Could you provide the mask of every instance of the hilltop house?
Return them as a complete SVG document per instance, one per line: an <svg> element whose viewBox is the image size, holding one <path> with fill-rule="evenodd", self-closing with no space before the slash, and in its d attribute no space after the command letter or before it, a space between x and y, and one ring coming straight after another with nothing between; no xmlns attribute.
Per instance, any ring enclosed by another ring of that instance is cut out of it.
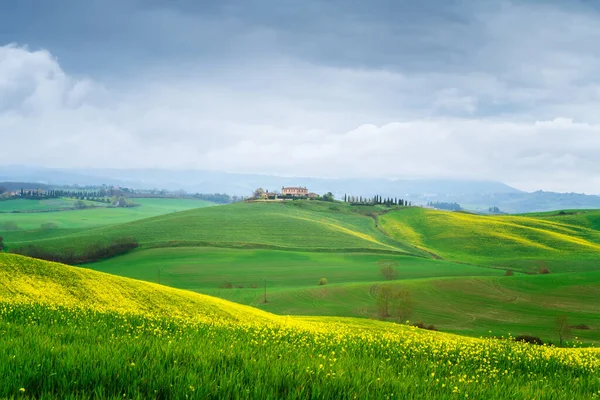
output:
<svg viewBox="0 0 600 400"><path fill-rule="evenodd" d="M283 196L289 195L296 196L308 196L309 192L307 188L305 187L282 187L281 192Z"/></svg>

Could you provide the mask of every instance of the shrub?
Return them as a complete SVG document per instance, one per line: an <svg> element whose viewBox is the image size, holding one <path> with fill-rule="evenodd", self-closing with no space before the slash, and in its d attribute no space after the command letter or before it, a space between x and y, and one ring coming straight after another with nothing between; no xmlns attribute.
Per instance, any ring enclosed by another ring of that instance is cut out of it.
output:
<svg viewBox="0 0 600 400"><path fill-rule="evenodd" d="M506 276L514 276L514 272L511 270L506 270L505 275Z"/></svg>
<svg viewBox="0 0 600 400"><path fill-rule="evenodd" d="M219 288L224 289L231 289L233 288L233 284L231 282L225 281L219 286Z"/></svg>
<svg viewBox="0 0 600 400"><path fill-rule="evenodd" d="M547 262L543 260L538 260L537 262L538 270L540 274L546 274L550 273L549 266Z"/></svg>
<svg viewBox="0 0 600 400"><path fill-rule="evenodd" d="M394 260L387 260L383 259L383 260L376 261L380 268L381 273L386 280L394 280L398 278L398 272L397 270L398 262Z"/></svg>
<svg viewBox="0 0 600 400"><path fill-rule="evenodd" d="M135 238L120 238L114 240L108 244L95 243L91 244L84 250L78 253L75 250L68 248L53 252L37 245L29 245L12 249L11 252L17 254L40 259L67 264L81 264L93 262L124 254L140 246Z"/></svg>
<svg viewBox="0 0 600 400"><path fill-rule="evenodd" d="M416 327L420 329L423 329L433 331L438 331L438 329L433 324L425 325L425 323L423 322L419 322L411 324L411 326Z"/></svg>
<svg viewBox="0 0 600 400"><path fill-rule="evenodd" d="M12 221L6 221L1 227L2 229L0 230L9 231L16 231L20 230L20 229L16 223Z"/></svg>
<svg viewBox="0 0 600 400"><path fill-rule="evenodd" d="M45 223L40 225L41 229L46 230L50 230L58 228L58 225L54 223Z"/></svg>
<svg viewBox="0 0 600 400"><path fill-rule="evenodd" d="M571 326L572 329L583 330L591 330L591 327L587 326L589 325L582 324L578 324L580 325ZM0 247L1 245L1 237L0 239ZM1 246L0 249L1 251Z"/></svg>
<svg viewBox="0 0 600 400"><path fill-rule="evenodd" d="M322 286L327 284L328 282L326 278L321 278L318 283L319 286Z"/></svg>
<svg viewBox="0 0 600 400"><path fill-rule="evenodd" d="M514 338L515 341L520 342L528 343L529 344L542 345L545 343L538 337L537 337L529 335L521 335Z"/></svg>

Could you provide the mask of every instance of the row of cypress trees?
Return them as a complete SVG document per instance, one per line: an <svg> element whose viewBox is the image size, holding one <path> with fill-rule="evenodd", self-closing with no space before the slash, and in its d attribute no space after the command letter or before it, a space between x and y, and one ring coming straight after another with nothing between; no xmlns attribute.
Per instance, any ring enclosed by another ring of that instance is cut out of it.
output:
<svg viewBox="0 0 600 400"><path fill-rule="evenodd" d="M391 205L406 206L412 206L412 202L400 198L392 197L383 198L382 196L376 195L372 198L360 196L351 196L344 194L343 201L349 203L357 204L380 205L393 206Z"/></svg>

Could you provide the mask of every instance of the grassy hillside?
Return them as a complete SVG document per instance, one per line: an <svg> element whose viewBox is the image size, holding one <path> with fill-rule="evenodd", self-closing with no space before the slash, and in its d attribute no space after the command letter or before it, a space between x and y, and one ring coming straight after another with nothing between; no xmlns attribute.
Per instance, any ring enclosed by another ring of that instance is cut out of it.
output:
<svg viewBox="0 0 600 400"><path fill-rule="evenodd" d="M567 274L503 277L470 277L415 279L393 282L389 285L409 291L413 304L413 313L409 317L411 321L422 321L444 331L479 337L526 334L540 337L545 341L557 342L555 320L558 315L567 315L572 326L585 325L590 329L572 331L573 336L589 344L600 344L600 272ZM262 304L261 293L243 297L242 290L216 290L203 292L238 301L240 300L276 314L338 316L377 318L377 288L386 283L375 281L349 284L337 284L320 287L274 290L269 293L269 304Z"/></svg>
<svg viewBox="0 0 600 400"><path fill-rule="evenodd" d="M200 292L217 289L225 282L230 282L234 287L243 286L243 290L235 290L255 296L257 291L250 288L253 284L262 288L266 278L270 290L279 289L314 288L321 278L326 278L330 284L384 281L378 262L392 260L397 262L400 279L408 279L453 276L472 276L501 275L503 271L474 266L401 255L387 255L363 253L335 253L284 251L256 249L191 248L163 248L138 250L123 256L85 265L91 269L141 280L156 282L160 271L161 283L170 286Z"/></svg>
<svg viewBox="0 0 600 400"><path fill-rule="evenodd" d="M577 214L558 215L557 213L532 216L484 216L465 213L449 212L417 208L410 208L385 214L380 219L381 226L391 237L404 239L445 259L484 265L504 266L526 270L537 270L540 265L547 265L554 271L583 271L593 269L600 269L600 265L596 262L600 257L600 211L590 211Z"/></svg>
<svg viewBox="0 0 600 400"><path fill-rule="evenodd" d="M0 200L0 213L25 212L35 212L74 209L78 200L66 198L58 198L56 199L44 199L40 200L22 199ZM87 206L104 207L107 205L99 202L83 201Z"/></svg>
<svg viewBox="0 0 600 400"><path fill-rule="evenodd" d="M600 381L596 378L600 367L600 353L595 349L565 349L521 344L506 340L471 339L370 320L278 317L261 311L209 297L91 271L0 253L0 373L3 383L0 387L0 397L11 398L287 398L492 398L496 399L529 398L575 399L597 397L600 393Z"/></svg>
<svg viewBox="0 0 600 400"><path fill-rule="evenodd" d="M180 211L204 207L212 206L216 204L200 200L176 199L147 199L141 198L134 201L141 206L129 208L101 208L52 212L28 213L0 213L0 236L4 237L7 246L18 246L22 243L63 236L98 228L104 226L109 226ZM31 200L11 200L0 202L0 206L16 202L36 202ZM17 226L18 230L6 230L2 227L7 222ZM41 227L45 224L54 224L51 229Z"/></svg>
<svg viewBox="0 0 600 400"><path fill-rule="evenodd" d="M586 324L592 329L574 333L587 342L600 342L600 272L563 274L503 276L505 271L416 257L369 254L349 254L203 248L168 248L136 251L124 256L86 266L96 270L153 282L157 282L159 270L162 284L212 295L267 310L276 314L337 316L369 318L377 316L376 286L388 283L380 273L378 261L395 259L398 263L398 280L389 284L409 290L414 303L414 312L410 319L436 325L439 329L475 336L531 334L547 340L555 340L555 317L560 314L568 315L573 325ZM269 304L264 304L263 279L267 280ZM324 276L329 283L321 288L316 283ZM229 289L220 288L226 281L233 286Z"/></svg>
<svg viewBox="0 0 600 400"><path fill-rule="evenodd" d="M409 245L401 238L391 239L378 230L373 218L349 210L347 206L317 202L299 201L282 203L238 203L225 206L191 210L93 230L75 233L64 237L39 241L39 245L49 248L56 249L71 247L82 249L90 243L106 242L119 237L135 237L144 247L206 246L300 250L324 251L371 251L426 254Z"/></svg>

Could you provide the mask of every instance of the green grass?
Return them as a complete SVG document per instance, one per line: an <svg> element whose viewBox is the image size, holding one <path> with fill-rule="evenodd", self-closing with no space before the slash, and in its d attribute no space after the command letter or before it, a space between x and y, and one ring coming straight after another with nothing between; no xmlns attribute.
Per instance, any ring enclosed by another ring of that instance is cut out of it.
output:
<svg viewBox="0 0 600 400"><path fill-rule="evenodd" d="M116 226L105 227L53 239L41 240L36 243L47 248L58 249L69 247L80 249L94 242L106 242L122 236L135 237L144 247L207 246L322 251L372 251L394 253L413 253L427 257L427 254L413 247L400 238L392 239L377 229L373 218L349 210L349 208L327 203L305 201L290 203L238 203L220 207L212 207L159 216Z"/></svg>
<svg viewBox="0 0 600 400"><path fill-rule="evenodd" d="M0 236L3 236L8 247L17 246L24 243L70 235L74 233L83 232L105 226L110 226L170 213L202 207L214 206L216 204L200 200L139 198L134 200L141 206L129 208L100 208L54 212L28 213L20 213L14 214L10 213L0 214ZM2 227L5 222L10 222L17 225L20 230L16 231L3 231ZM57 226L53 229L41 229L41 225L50 223ZM31 200L12 200L5 202L0 202L0 205L14 201L25 202Z"/></svg>
<svg viewBox="0 0 600 400"><path fill-rule="evenodd" d="M568 315L574 325L587 324L592 330L575 332L586 342L600 342L600 272L564 274L502 276L505 271L416 257L369 254L350 254L204 248L168 248L136 251L127 255L86 266L104 272L152 282L157 282L159 269L161 284L212 295L263 309L282 315L309 315L377 318L376 299L376 286L387 283L381 274L377 262L381 260L397 260L400 280L390 283L409 290L414 302L414 312L410 320L434 324L441 330L475 336L482 336L530 334L555 341L554 320L558 314ZM263 304L263 280L267 280L269 304ZM323 277L328 279L328 285L320 287L316 284ZM235 288L219 289L224 282L230 282Z"/></svg>
<svg viewBox="0 0 600 400"><path fill-rule="evenodd" d="M44 199L40 200L22 199L0 200L0 213L23 212L36 212L49 211L66 210L75 208L75 204L79 200L67 198L59 198L55 199ZM106 203L87 201L83 201L87 206L98 207L105 207Z"/></svg>
<svg viewBox="0 0 600 400"><path fill-rule="evenodd" d="M588 344L598 345L600 341L600 272L549 275L502 277L485 277L418 279L391 282L392 286L403 288L410 293L415 307L409 320L432 324L442 331L478 337L501 336L526 334L540 337L545 341L558 342L555 326L555 318L559 315L567 315L572 325L586 324L591 330L573 330L572 334ZM378 318L376 303L377 287L384 282L367 282L298 289L274 290L270 292L268 304L262 304L260 294L256 294L251 304L277 314L336 316ZM229 296L224 289L208 293L235 300L235 295Z"/></svg>
<svg viewBox="0 0 600 400"><path fill-rule="evenodd" d="M501 275L503 271L415 257L364 253L335 253L284 251L257 249L193 248L160 248L135 251L123 256L85 265L91 269L141 280L156 282L160 271L161 283L169 286L201 292L218 288L226 281L236 286L242 285L247 288L253 284L261 286L266 278L271 289L303 288L316 287L319 279L324 277L328 279L329 284L369 282L383 279L378 262L382 260L394 260L398 262L399 274L403 279L409 279L454 276L470 276Z"/></svg>
<svg viewBox="0 0 600 400"><path fill-rule="evenodd" d="M65 399L84 398L172 399L187 398L281 398L364 399L368 398L511 399L515 398L592 399L600 395L600 352L596 349L565 349L526 345L506 340L482 340L420 330L400 325L367 320L328 318L286 318L206 296L86 270L9 255L0 256L0 398Z"/></svg>
<svg viewBox="0 0 600 400"><path fill-rule="evenodd" d="M526 271L537 270L540 262L549 264L552 270L556 272L598 270L600 266L596 261L600 259L600 211L582 211L575 215L555 216L551 214L516 216L485 216L462 213L455 213L416 208L412 208L384 214L380 219L381 226L391 237L404 239L419 247L446 259L482 265L493 265L520 269Z"/></svg>

